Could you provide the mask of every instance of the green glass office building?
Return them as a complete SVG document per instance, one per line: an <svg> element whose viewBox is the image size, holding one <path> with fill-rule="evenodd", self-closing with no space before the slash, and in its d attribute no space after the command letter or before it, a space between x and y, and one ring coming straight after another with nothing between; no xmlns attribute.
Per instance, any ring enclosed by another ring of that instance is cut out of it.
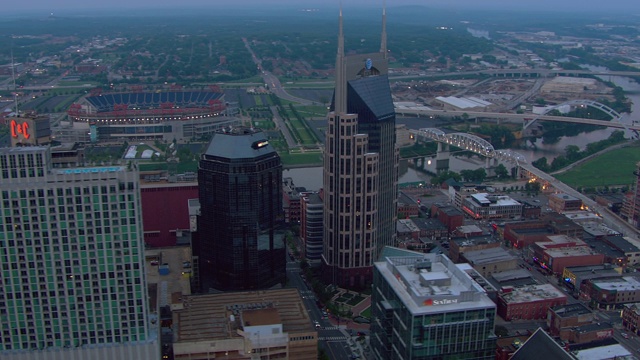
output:
<svg viewBox="0 0 640 360"><path fill-rule="evenodd" d="M149 315L144 265L138 172L121 166L55 169L51 167L51 153L49 147L0 148L0 359L22 359L115 358L122 359L159 358L157 335Z"/></svg>
<svg viewBox="0 0 640 360"><path fill-rule="evenodd" d="M397 359L430 360L465 359L494 359L495 343L494 326L496 306L489 298L484 290L467 272L473 269L462 269L466 264L457 265L443 255L406 252L406 254L385 257L374 265L372 302L371 345L374 359L383 360Z"/></svg>

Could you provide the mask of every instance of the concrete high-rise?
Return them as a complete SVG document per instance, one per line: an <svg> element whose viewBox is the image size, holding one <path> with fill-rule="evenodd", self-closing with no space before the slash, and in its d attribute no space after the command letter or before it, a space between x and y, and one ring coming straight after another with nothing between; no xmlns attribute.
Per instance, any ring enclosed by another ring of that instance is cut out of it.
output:
<svg viewBox="0 0 640 360"><path fill-rule="evenodd" d="M238 128L225 132L215 133L205 153L201 156L198 173L200 212L198 219L198 229L193 251L198 263L201 292L207 292L211 289L227 291L232 290L265 289L284 282L285 278L286 250L283 233L279 231L283 219L282 196L282 167L280 158L261 131L247 128Z"/></svg>
<svg viewBox="0 0 640 360"><path fill-rule="evenodd" d="M397 206L398 152L395 142L395 113L389 84L386 36L386 13L383 9L382 34L380 52L345 56L342 11L340 11L339 30L336 64L336 83L331 111L329 112L324 155L323 187L324 191L324 233L323 272L324 280L337 285L351 287L361 287L371 282L373 263L384 245L395 245L395 227Z"/></svg>
<svg viewBox="0 0 640 360"><path fill-rule="evenodd" d="M150 320L144 265L144 255L138 174L136 170L121 166L53 169L51 159L51 150L47 147L0 148L0 265L0 359L70 359L158 359L160 354L156 322Z"/></svg>
<svg viewBox="0 0 640 360"><path fill-rule="evenodd" d="M371 309L372 318L370 341L374 360L406 359L482 359L487 360L495 358L495 344L494 325L496 313L496 306L481 285L473 279L472 275L482 278L466 264L455 264L444 255L424 254L406 250L389 248L385 252L382 261L375 263L374 268Z"/></svg>

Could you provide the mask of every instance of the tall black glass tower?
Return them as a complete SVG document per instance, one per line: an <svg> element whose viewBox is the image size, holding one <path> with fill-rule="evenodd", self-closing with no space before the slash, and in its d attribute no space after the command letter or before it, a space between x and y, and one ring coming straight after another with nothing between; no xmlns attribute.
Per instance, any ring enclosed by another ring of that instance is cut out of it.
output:
<svg viewBox="0 0 640 360"><path fill-rule="evenodd" d="M198 257L200 292L207 292L211 289L224 290L265 289L285 281L286 250L283 235L278 230L283 221L282 194L282 169L281 160L262 132L244 128L214 134L206 152L201 156L198 173L199 187L200 213L198 217L198 233L194 242L194 256Z"/></svg>

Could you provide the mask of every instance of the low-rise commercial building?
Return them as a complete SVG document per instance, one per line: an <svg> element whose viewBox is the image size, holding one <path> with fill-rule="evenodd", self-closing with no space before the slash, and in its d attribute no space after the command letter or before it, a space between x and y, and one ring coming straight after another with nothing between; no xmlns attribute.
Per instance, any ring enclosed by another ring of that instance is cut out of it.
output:
<svg viewBox="0 0 640 360"><path fill-rule="evenodd" d="M173 343L174 358L195 360L216 358L247 359L273 358L311 360L317 359L317 332L296 289L281 289L252 292L231 292L183 297L184 307L173 311L174 345Z"/></svg>
<svg viewBox="0 0 640 360"><path fill-rule="evenodd" d="M592 323L595 317L594 313L587 307L581 303L576 303L572 304L562 305L551 307L549 309L547 319L547 324L550 334L554 336L560 336L563 329L566 329Z"/></svg>
<svg viewBox="0 0 640 360"><path fill-rule="evenodd" d="M601 341L613 337L613 326L607 322L594 322L588 324L566 329L562 331L560 338L572 344L584 344L596 341Z"/></svg>
<svg viewBox="0 0 640 360"><path fill-rule="evenodd" d="M462 205L462 210L475 219L506 219L520 217L522 213L522 204L515 200L505 195L497 195L485 193L479 193L475 194L472 194L464 199Z"/></svg>
<svg viewBox="0 0 640 360"><path fill-rule="evenodd" d="M418 241L420 237L420 230L418 226L410 219L398 219L396 228L397 240L400 242L412 240Z"/></svg>
<svg viewBox="0 0 640 360"><path fill-rule="evenodd" d="M630 276L625 276L607 279L592 279L585 282L581 291L589 295L590 301L590 305L594 308L606 309L608 310L622 307L625 304L640 302L640 282L637 278Z"/></svg>
<svg viewBox="0 0 640 360"><path fill-rule="evenodd" d="M438 219L441 223L447 227L449 233L453 232L455 229L464 224L464 214L460 210L456 208L451 205L443 203L434 203L431 208L431 217Z"/></svg>
<svg viewBox="0 0 640 360"><path fill-rule="evenodd" d="M640 335L640 303L630 303L624 305L621 316L622 320L622 324L628 331L632 332L637 335Z"/></svg>
<svg viewBox="0 0 640 360"><path fill-rule="evenodd" d="M545 319L547 316L547 310L551 307L566 304L567 298L562 292L550 284L541 284L517 288L505 288L498 295L497 312L505 321L520 320L528 320Z"/></svg>
<svg viewBox="0 0 640 360"><path fill-rule="evenodd" d="M401 219L411 218L418 217L420 209L419 208L419 204L410 197L401 191L398 196L397 209L398 218Z"/></svg>
<svg viewBox="0 0 640 360"><path fill-rule="evenodd" d="M569 266L577 266L600 265L604 263L604 255L597 253L588 247L580 246L575 246L577 247L545 249L542 259L542 262L547 264L552 273L557 274L562 274L564 269Z"/></svg>
<svg viewBox="0 0 640 360"><path fill-rule="evenodd" d="M570 289L572 293L578 293L583 285L587 280L596 279L618 277L622 275L610 264L606 263L601 265L579 266L575 266L565 267L562 274L562 278L564 281L564 285Z"/></svg>
<svg viewBox="0 0 640 360"><path fill-rule="evenodd" d="M542 221L526 221L522 222L505 223L503 235L505 240L511 243L514 248L522 249L536 242L545 241L547 236L552 234L551 229Z"/></svg>
<svg viewBox="0 0 640 360"><path fill-rule="evenodd" d="M517 269L518 265L517 258L509 253L501 247L496 247L487 249L465 252L461 254L461 260L467 262L479 273L486 278L490 277L493 273L499 273L504 271Z"/></svg>
<svg viewBox="0 0 640 360"><path fill-rule="evenodd" d="M575 197L562 193L558 193L556 194L551 194L549 197L549 208L556 212L561 213L567 211L571 211L580 210L582 207L582 201Z"/></svg>
<svg viewBox="0 0 640 360"><path fill-rule="evenodd" d="M489 235L481 236L466 238L453 238L449 240L450 254L450 258L455 262L461 262L460 258L461 254L467 252L487 249L500 247L500 240L493 237Z"/></svg>
<svg viewBox="0 0 640 360"><path fill-rule="evenodd" d="M420 233L420 237L433 240L437 240L446 239L448 236L448 230L446 226L436 219L430 218L427 219L423 218L415 218L410 220L419 227Z"/></svg>

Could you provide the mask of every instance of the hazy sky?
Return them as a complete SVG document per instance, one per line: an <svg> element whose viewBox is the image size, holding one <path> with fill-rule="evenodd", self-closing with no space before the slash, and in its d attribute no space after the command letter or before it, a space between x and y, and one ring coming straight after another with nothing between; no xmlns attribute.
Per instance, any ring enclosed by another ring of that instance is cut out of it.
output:
<svg viewBox="0 0 640 360"><path fill-rule="evenodd" d="M104 8L120 9L129 8L169 8L181 6L186 7L226 7L257 6L261 7L283 5L294 8L320 6L324 8L331 7L333 3L337 9L341 0L183 0L178 1L172 0L4 0L0 11L5 12L28 10L46 11L48 12L65 11L69 9ZM416 5L445 7L464 9L483 7L484 8L499 8L512 10L541 9L552 11L592 11L636 13L640 16L640 1L635 0L493 0L387 0L387 6L391 7L403 5ZM356 6L381 6L383 0L342 0L344 8Z"/></svg>
<svg viewBox="0 0 640 360"><path fill-rule="evenodd" d="M186 8L208 7L220 8L231 7L236 8L248 6L254 7L285 6L293 9L306 7L339 8L340 0L31 0L30 0L4 0L0 11L7 13L15 11L44 12L49 13L62 14L89 9L105 8L115 10L138 9L142 8L161 9L181 7ZM628 15L640 15L640 0L485 0L386 0L388 8L404 5L417 5L464 10L482 8L488 10L494 8L505 10L541 10L561 12L583 12L624 13ZM342 0L345 9L356 6L381 7L383 0Z"/></svg>

